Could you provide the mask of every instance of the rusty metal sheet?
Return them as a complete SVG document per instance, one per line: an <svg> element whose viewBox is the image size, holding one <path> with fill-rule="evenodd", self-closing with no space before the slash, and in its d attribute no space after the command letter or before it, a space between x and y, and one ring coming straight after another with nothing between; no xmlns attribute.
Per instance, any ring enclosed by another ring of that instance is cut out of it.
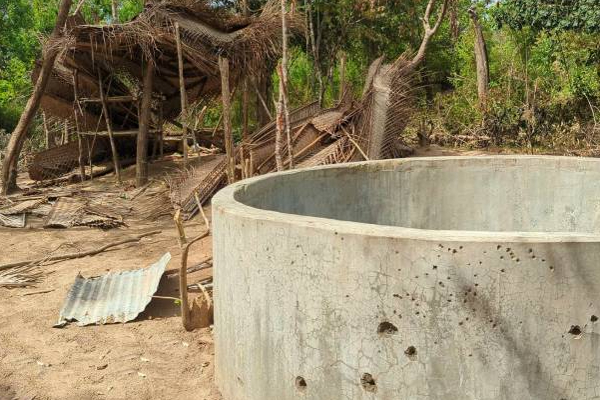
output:
<svg viewBox="0 0 600 400"><path fill-rule="evenodd" d="M171 253L166 253L159 261L147 268L129 271L117 272L97 277L87 278L78 275L68 294L64 305L60 313L59 320L55 327L61 327L70 322L77 321L77 325L82 326L94 324L123 323L133 320L143 311L150 302L159 285L160 280L171 257Z"/></svg>

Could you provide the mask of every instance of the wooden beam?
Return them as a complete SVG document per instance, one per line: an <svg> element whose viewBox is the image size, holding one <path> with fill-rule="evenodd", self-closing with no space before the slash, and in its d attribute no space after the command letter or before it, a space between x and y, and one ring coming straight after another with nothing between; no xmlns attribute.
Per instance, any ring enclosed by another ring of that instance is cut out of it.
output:
<svg viewBox="0 0 600 400"><path fill-rule="evenodd" d="M177 53L178 57L179 81L182 119L183 131L183 138L182 142L183 148L184 168L187 166L188 158L188 150L187 146L188 137L187 114L187 94L185 88L185 84L183 55L181 41L179 26L178 22L175 23L176 41Z"/></svg>
<svg viewBox="0 0 600 400"><path fill-rule="evenodd" d="M105 120L109 138L112 154L113 162L115 170L115 173L118 184L122 184L121 175L119 157L113 135L112 127L109 114L108 113L108 109L104 94L102 76L100 71L98 71L99 91L100 96L102 105L103 113Z"/></svg>
<svg viewBox="0 0 600 400"><path fill-rule="evenodd" d="M139 133L137 137L136 171L136 181L137 187L141 187L147 183L148 179L148 137L150 120L154 71L154 64L152 60L147 60L146 70L144 76L143 89L139 125Z"/></svg>
<svg viewBox="0 0 600 400"><path fill-rule="evenodd" d="M223 109L223 117L224 137L227 161L227 171L228 183L231 184L235 182L235 169L234 146L232 134L231 117L231 94L229 84L229 59L219 56L219 66L221 74L222 97Z"/></svg>
<svg viewBox="0 0 600 400"><path fill-rule="evenodd" d="M137 98L133 96L106 96L105 99L106 103L115 103L128 102L132 102L137 100ZM83 103L100 103L102 102L100 98L83 98L79 100L79 101Z"/></svg>

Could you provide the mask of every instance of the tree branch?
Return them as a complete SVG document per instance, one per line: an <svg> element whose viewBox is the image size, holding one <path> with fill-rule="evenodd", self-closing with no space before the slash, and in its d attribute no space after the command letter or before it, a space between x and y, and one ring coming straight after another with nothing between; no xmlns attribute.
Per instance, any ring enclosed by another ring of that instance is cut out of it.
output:
<svg viewBox="0 0 600 400"><path fill-rule="evenodd" d="M445 16L448 6L449 0L444 0L440 10L435 24L432 29L430 24L431 14L436 4L437 0L429 0L422 20L424 28L424 36L420 46L413 60L407 65L406 70L411 71L413 70L424 60L427 48L431 39L435 34L441 25Z"/></svg>

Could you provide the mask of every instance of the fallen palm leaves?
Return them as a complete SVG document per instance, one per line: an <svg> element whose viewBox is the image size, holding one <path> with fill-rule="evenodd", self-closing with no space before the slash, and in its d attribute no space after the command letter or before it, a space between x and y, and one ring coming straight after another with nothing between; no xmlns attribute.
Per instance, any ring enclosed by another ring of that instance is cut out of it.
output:
<svg viewBox="0 0 600 400"><path fill-rule="evenodd" d="M41 281L44 273L37 265L24 265L22 266L16 267L4 270L0 270L0 287L6 287L11 288L33 286Z"/></svg>

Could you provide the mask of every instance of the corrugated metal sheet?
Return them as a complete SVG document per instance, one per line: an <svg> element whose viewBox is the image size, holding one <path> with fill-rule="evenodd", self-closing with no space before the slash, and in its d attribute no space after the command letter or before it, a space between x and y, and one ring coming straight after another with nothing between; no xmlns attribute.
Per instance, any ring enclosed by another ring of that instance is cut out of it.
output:
<svg viewBox="0 0 600 400"><path fill-rule="evenodd" d="M79 275L68 293L66 301L60 313L59 321L54 327L60 327L69 322L77 321L77 325L82 326L93 324L122 323L135 319L146 307L150 302L159 285L160 280L171 257L170 253L166 253L158 262L145 269L112 273L100 277L86 278Z"/></svg>

